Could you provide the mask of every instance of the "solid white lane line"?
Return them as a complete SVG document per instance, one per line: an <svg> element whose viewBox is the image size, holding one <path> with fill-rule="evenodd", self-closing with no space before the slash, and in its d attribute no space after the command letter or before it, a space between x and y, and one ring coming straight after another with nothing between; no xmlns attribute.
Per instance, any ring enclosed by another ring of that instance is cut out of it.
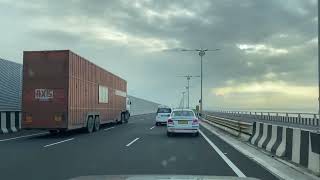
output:
<svg viewBox="0 0 320 180"><path fill-rule="evenodd" d="M209 144L220 156L228 165L238 176L239 177L246 177L242 171L241 173L241 170L233 164L229 158L212 142L200 129L199 131L200 133Z"/></svg>
<svg viewBox="0 0 320 180"><path fill-rule="evenodd" d="M151 130L156 127L154 126L149 129Z"/></svg>
<svg viewBox="0 0 320 180"><path fill-rule="evenodd" d="M107 131L114 128L115 127L112 127L104 129L104 131Z"/></svg>
<svg viewBox="0 0 320 180"><path fill-rule="evenodd" d="M39 135L50 134L47 132L41 132L43 133L38 133L27 135L20 136L6 139L1 139L0 142L8 141L22 138L35 136Z"/></svg>
<svg viewBox="0 0 320 180"><path fill-rule="evenodd" d="M128 147L141 138L135 138L135 139L126 145Z"/></svg>
<svg viewBox="0 0 320 180"><path fill-rule="evenodd" d="M65 142L73 140L75 138L71 138L69 139L68 139L61 141L50 144L44 146L42 147L47 147L51 146Z"/></svg>

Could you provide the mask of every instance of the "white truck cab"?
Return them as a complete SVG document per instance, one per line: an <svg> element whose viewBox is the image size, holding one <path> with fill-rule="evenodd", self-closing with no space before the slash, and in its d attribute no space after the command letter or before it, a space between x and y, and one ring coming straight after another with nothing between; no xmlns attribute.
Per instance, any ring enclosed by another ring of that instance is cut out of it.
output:
<svg viewBox="0 0 320 180"><path fill-rule="evenodd" d="M126 100L126 107L125 118L127 122L130 117L132 113L131 110L131 105L132 103L129 97L127 97Z"/></svg>

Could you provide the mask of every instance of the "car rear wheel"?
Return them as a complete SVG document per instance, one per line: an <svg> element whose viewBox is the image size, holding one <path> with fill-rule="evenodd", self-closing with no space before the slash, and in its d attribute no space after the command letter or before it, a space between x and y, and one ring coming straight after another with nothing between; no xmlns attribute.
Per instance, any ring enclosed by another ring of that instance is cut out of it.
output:
<svg viewBox="0 0 320 180"><path fill-rule="evenodd" d="M158 126L159 126L159 123L157 121L155 125Z"/></svg>
<svg viewBox="0 0 320 180"><path fill-rule="evenodd" d="M92 133L94 128L94 119L91 117L89 117L87 122L87 126L86 129L87 133Z"/></svg>
<svg viewBox="0 0 320 180"><path fill-rule="evenodd" d="M169 137L173 136L173 133L167 131L167 136Z"/></svg>
<svg viewBox="0 0 320 180"><path fill-rule="evenodd" d="M100 120L99 116L95 116L97 117L94 119L94 131L99 131L100 127Z"/></svg>

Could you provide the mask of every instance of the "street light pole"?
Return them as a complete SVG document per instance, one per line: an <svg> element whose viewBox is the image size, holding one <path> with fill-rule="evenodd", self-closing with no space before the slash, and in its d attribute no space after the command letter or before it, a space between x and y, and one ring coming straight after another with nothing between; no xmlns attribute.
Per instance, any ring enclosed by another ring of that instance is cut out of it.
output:
<svg viewBox="0 0 320 180"><path fill-rule="evenodd" d="M190 89L189 91L190 87L190 76L187 77L188 84L187 88L188 100L187 108L189 109L190 105L189 104L190 100L189 102L190 93Z"/></svg>
<svg viewBox="0 0 320 180"><path fill-rule="evenodd" d="M200 51L199 54L201 58L201 78L200 76L201 80L201 90L200 105L200 112L202 115L203 103L203 63L202 56L204 56L200 54Z"/></svg>
<svg viewBox="0 0 320 180"><path fill-rule="evenodd" d="M187 79L187 86L185 87L187 91L187 97L188 95L187 99L188 97L187 102L187 107L189 110L190 106L190 82L191 78L196 77L201 77L197 75L198 76L187 74L189 75L181 76L177 76L180 77L186 77Z"/></svg>
<svg viewBox="0 0 320 180"><path fill-rule="evenodd" d="M203 65L202 60L203 62L203 56L204 56L206 51L218 51L221 49L208 50L210 49L204 49L200 48L202 49L181 49L181 51L194 51L199 52L199 56L201 57L201 90L200 105L200 112L202 115L203 107Z"/></svg>
<svg viewBox="0 0 320 180"><path fill-rule="evenodd" d="M188 110L190 107L190 77L186 78L188 79Z"/></svg>
<svg viewBox="0 0 320 180"><path fill-rule="evenodd" d="M201 49L200 51L199 49L199 55L201 59L201 90L200 105L200 112L202 115L203 107L203 56L205 55L205 51L207 51L207 49L205 50Z"/></svg>
<svg viewBox="0 0 320 180"><path fill-rule="evenodd" d="M183 97L182 98L183 101L181 102L183 102L182 109L184 109L185 103L184 104L185 100L185 93L187 92L182 92Z"/></svg>
<svg viewBox="0 0 320 180"><path fill-rule="evenodd" d="M318 8L318 20L317 18L318 22L318 117L320 120L320 36L319 38L320 32L320 28L319 19L320 11L319 13L320 7L319 0L317 1L318 3L317 2ZM320 131L320 126L318 129L319 133Z"/></svg>

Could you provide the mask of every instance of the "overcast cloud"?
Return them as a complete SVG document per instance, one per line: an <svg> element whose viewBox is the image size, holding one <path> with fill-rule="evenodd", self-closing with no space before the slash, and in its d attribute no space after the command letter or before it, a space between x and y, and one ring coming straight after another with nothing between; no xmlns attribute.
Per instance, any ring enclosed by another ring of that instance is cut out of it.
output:
<svg viewBox="0 0 320 180"><path fill-rule="evenodd" d="M22 1L0 0L0 10L1 34L0 57L22 63L22 51L27 50L69 49L127 80L129 94L161 103L174 106L179 104L186 80L175 76L190 74L195 75L200 75L200 58L196 53L188 52L162 51L166 49L181 48L206 48L213 49L220 48L221 51L207 53L204 59L204 104L206 109L268 109L310 111L316 111L317 107L317 18L317 0L270 0L266 1L248 0L203 0L199 1L187 0L134 0L130 1L120 0L111 1L97 0L87 1L83 0L61 1L38 0ZM191 80L191 104L195 107L200 95L200 78Z"/></svg>

